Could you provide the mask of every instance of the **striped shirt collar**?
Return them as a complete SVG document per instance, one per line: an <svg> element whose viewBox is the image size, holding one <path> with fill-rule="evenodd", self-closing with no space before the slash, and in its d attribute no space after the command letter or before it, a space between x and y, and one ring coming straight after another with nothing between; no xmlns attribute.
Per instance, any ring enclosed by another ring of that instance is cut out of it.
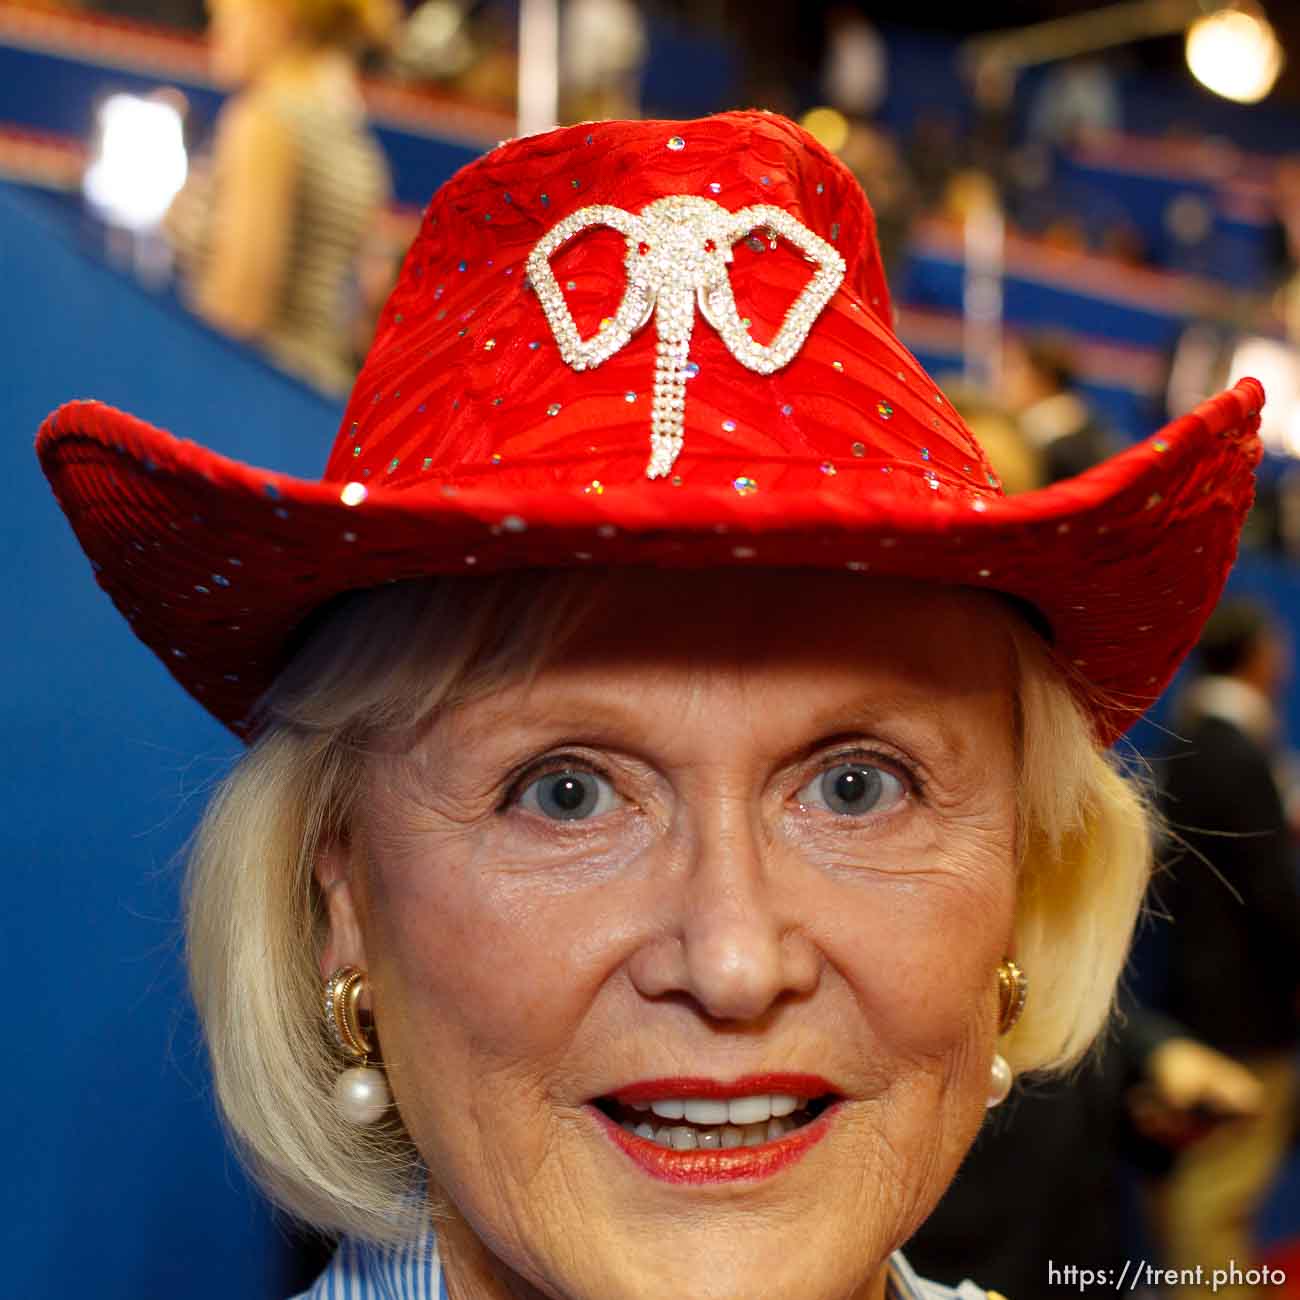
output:
<svg viewBox="0 0 1300 1300"><path fill-rule="evenodd" d="M431 1228L419 1241L403 1247L379 1247L348 1238L342 1240L330 1264L311 1289L296 1300L449 1300L447 1286ZM922 1279L914 1272L901 1253L895 1252L890 1259L886 1295L888 1300L980 1300L986 1293L966 1282L955 1290Z"/></svg>
<svg viewBox="0 0 1300 1300"><path fill-rule="evenodd" d="M406 1246L380 1247L348 1237L342 1239L328 1267L312 1287L296 1300L449 1300L445 1278L431 1229L426 1231L420 1240Z"/></svg>

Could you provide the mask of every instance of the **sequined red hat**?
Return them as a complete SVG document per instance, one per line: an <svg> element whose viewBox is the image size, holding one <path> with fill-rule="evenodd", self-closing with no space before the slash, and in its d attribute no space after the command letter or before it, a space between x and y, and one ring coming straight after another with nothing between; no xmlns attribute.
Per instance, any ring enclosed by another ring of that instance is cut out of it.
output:
<svg viewBox="0 0 1300 1300"><path fill-rule="evenodd" d="M394 579L556 566L801 566L897 576L1004 591L1037 609L1106 742L1120 735L1168 682L1219 597L1251 499L1262 388L1249 378L1086 475L1008 499L970 431L895 334L870 208L855 177L795 124L766 113L730 113L695 122L593 123L506 143L462 170L435 194L384 313L321 482L300 480L226 459L99 403L73 402L49 417L37 437L42 464L106 592L186 689L235 732L248 735L253 705L275 677L303 620L337 595Z"/></svg>

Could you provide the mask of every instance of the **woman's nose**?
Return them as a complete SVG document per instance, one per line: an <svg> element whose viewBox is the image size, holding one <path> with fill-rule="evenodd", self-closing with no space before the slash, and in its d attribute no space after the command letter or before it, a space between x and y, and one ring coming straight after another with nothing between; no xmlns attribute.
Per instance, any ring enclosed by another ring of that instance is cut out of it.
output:
<svg viewBox="0 0 1300 1300"><path fill-rule="evenodd" d="M784 996L810 993L816 986L821 961L796 912L797 891L774 879L775 864L753 827L732 825L705 828L685 862L677 864L663 901L670 910L660 935L637 953L632 963L633 980L642 994L651 997L672 993L687 994L711 1020L745 1022L759 1019Z"/></svg>

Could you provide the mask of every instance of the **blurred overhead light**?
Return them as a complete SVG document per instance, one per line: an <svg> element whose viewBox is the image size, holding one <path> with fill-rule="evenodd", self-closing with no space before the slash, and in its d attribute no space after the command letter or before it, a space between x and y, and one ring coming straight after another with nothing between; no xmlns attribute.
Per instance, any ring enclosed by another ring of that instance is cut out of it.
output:
<svg viewBox="0 0 1300 1300"><path fill-rule="evenodd" d="M1241 338L1232 354L1228 371L1231 381L1243 375L1251 375L1259 379L1268 395L1268 401L1261 413L1260 436L1265 448L1277 454L1300 457L1300 350L1279 340L1260 336Z"/></svg>
<svg viewBox="0 0 1300 1300"><path fill-rule="evenodd" d="M139 232L157 225L185 181L188 167L180 113L174 103L119 94L109 97L100 108L98 150L82 181L85 196L111 224Z"/></svg>
<svg viewBox="0 0 1300 1300"><path fill-rule="evenodd" d="M1206 88L1223 97L1241 103L1257 103L1272 90L1286 58L1274 31L1261 9L1248 0L1242 1L1198 19L1188 28L1185 42L1186 60L1192 73Z"/></svg>
<svg viewBox="0 0 1300 1300"><path fill-rule="evenodd" d="M847 142L850 129L849 123L845 116L836 109L829 107L816 107L805 113L801 120L801 125L824 147L832 153L838 153Z"/></svg>

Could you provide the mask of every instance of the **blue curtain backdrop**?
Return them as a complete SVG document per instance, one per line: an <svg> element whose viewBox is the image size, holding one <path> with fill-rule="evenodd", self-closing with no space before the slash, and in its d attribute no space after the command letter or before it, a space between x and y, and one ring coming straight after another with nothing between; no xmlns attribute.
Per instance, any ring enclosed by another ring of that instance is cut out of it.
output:
<svg viewBox="0 0 1300 1300"><path fill-rule="evenodd" d="M99 1300L272 1298L287 1295L284 1239L229 1153L217 1122L180 961L178 856L208 790L238 749L233 739L199 709L137 641L99 588L40 472L31 445L39 420L69 397L96 396L224 452L290 472L319 476L340 410L136 287L78 248L78 229L47 201L0 185L0 279L6 299L0 321L3 510L0 514L0 676L1 856L7 875L0 938L8 984L7 1062L0 1091L3 1294L26 1300Z"/></svg>

